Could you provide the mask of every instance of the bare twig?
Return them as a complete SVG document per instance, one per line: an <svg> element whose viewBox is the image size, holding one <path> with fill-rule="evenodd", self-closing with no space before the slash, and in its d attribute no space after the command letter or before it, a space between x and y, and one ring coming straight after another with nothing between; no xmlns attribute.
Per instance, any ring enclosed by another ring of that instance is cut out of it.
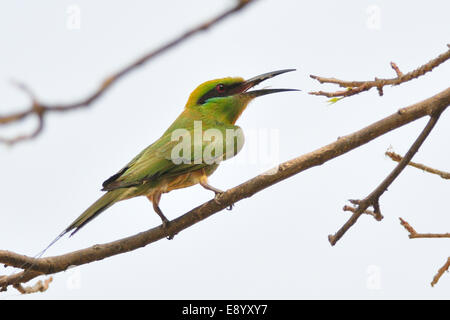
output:
<svg viewBox="0 0 450 320"><path fill-rule="evenodd" d="M429 173L435 174L440 176L441 178L446 179L450 179L450 173L435 169L422 164L413 162L412 161L407 164L409 165L416 168L420 169ZM402 160L402 156L394 152L390 151L386 151L386 155L390 157L393 161L399 162Z"/></svg>
<svg viewBox="0 0 450 320"><path fill-rule="evenodd" d="M29 271L6 276L0 278L0 286L4 291L10 285L18 283L24 283L42 274L51 274L63 271L73 265L81 265L140 248L166 237L171 234L175 234L237 202L273 185L312 167L321 165L330 160L346 153L376 138L422 117L444 111L450 104L450 87L436 95L425 100L405 108L356 132L342 137L336 141L316 150L280 164L275 171L270 170L270 174L261 174L225 192L220 196L219 201L211 200L195 208L183 215L171 221L168 228L160 226L130 237L105 244L95 246L59 256L36 259L7 251L0 251L0 263L13 267L25 269L31 267Z"/></svg>
<svg viewBox="0 0 450 320"><path fill-rule="evenodd" d="M448 257L448 259L446 263L439 269L437 273L433 278L432 283L431 281L431 286L434 286L439 280L444 273L445 272L449 270L450 266L450 257Z"/></svg>
<svg viewBox="0 0 450 320"><path fill-rule="evenodd" d="M53 280L53 279L54 278L50 277L44 281L40 280L35 284L36 285L24 287L19 283L14 284L13 287L23 294L27 294L46 291L48 289L49 285Z"/></svg>
<svg viewBox="0 0 450 320"><path fill-rule="evenodd" d="M28 117L33 116L37 116L38 124L36 128L31 134L21 135L10 139L4 138L0 138L0 142L11 145L16 143L34 138L42 132L45 124L45 114L52 112L64 112L90 106L94 102L104 94L115 83L129 73L156 57L179 44L190 38L196 34L206 30L220 22L231 15L239 11L251 3L258 0L238 0L235 6L225 11L207 22L202 23L163 45L155 50L147 53L135 61L126 66L122 69L106 78L94 92L86 97L75 102L63 104L47 104L37 100L35 96L29 94L32 92L23 84L19 84L19 87L26 91L30 96L33 104L27 110L9 115L0 116L0 125L15 123Z"/></svg>
<svg viewBox="0 0 450 320"><path fill-rule="evenodd" d="M409 233L409 238L411 239L424 238L450 238L450 233L417 233L416 231L408 222L401 218L399 218L401 224ZM432 283L431 281L431 286L434 286L439 280L445 271L449 271L448 270L450 266L450 257L449 257L446 263L439 269L437 273L433 278Z"/></svg>
<svg viewBox="0 0 450 320"><path fill-rule="evenodd" d="M397 78L383 79L376 78L372 81L346 81L333 78L329 78L312 75L309 76L322 84L327 83L335 84L346 89L341 91L331 92L320 91L310 92L308 94L324 96L331 98L334 97L346 97L354 95L364 91L368 91L372 88L377 88L380 96L383 96L383 87L387 85L395 86L419 77L432 70L450 58L450 50L449 50L416 69L406 74L403 74L395 63L391 62L391 66L397 74ZM450 45L446 46L450 48Z"/></svg>
<svg viewBox="0 0 450 320"><path fill-rule="evenodd" d="M379 216L381 215L375 213L374 211L366 209L363 213L371 216L378 220L384 219L383 218L383 216ZM356 212L357 208L351 206L345 205L344 204L343 211Z"/></svg>
<svg viewBox="0 0 450 320"><path fill-rule="evenodd" d="M391 66L394 71L396 72L397 76L397 78L400 78L404 76L404 75L400 70L396 63L392 62L391 61Z"/></svg>
<svg viewBox="0 0 450 320"><path fill-rule="evenodd" d="M408 222L401 218L399 218L400 220L401 225L409 232L409 237L410 239L423 238L450 238L450 233L417 233L415 230Z"/></svg>
<svg viewBox="0 0 450 320"><path fill-rule="evenodd" d="M334 246L339 240L356 222L366 209L368 209L371 205L374 209L374 214L377 220L381 220L382 217L379 205L379 200L381 196L393 182L407 165L431 132L438 120L443 110L438 110L432 114L428 123L408 151L404 157L393 170L372 193L362 200L356 201L354 199L353 203L358 205L355 211L346 223L333 235L329 235L329 242Z"/></svg>

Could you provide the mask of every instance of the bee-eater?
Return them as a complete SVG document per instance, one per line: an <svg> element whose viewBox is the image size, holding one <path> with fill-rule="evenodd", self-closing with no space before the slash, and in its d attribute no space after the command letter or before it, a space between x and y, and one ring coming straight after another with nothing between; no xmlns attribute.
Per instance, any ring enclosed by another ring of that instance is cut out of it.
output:
<svg viewBox="0 0 450 320"><path fill-rule="evenodd" d="M159 207L161 195L175 189L185 188L199 183L203 187L214 192L218 196L222 191L209 185L207 179L218 167L220 160L224 160L237 154L242 146L235 146L237 138L225 140L227 130L237 131L241 129L235 123L247 106L250 101L257 97L268 94L286 91L296 91L296 89L264 89L247 91L251 88L265 80L278 75L295 70L294 68L266 73L246 80L240 77L229 77L208 81L200 85L191 93L184 110L160 138L141 152L123 168L104 182L102 190L107 192L88 208L74 221L51 243L49 247L61 237L72 230L72 236L89 222L115 203L119 201L139 196L145 196L152 202L154 211L159 215L165 227L169 222ZM196 139L189 139L189 155L184 154L180 159L173 151L175 146L179 143L178 139L174 139L174 134L177 130L194 137L196 126L200 122L201 124L200 139L208 129L214 129L225 137L216 142L217 136L214 140L206 141L202 139L196 146ZM214 153L207 159L203 158L205 151L213 145L217 147L217 142L221 142L219 148L215 148ZM200 152L191 153L196 147Z"/></svg>

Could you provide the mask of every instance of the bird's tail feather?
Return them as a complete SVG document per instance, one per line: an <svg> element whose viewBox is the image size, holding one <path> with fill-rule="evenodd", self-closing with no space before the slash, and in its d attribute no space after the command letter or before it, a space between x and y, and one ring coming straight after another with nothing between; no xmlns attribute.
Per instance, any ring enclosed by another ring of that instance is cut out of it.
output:
<svg viewBox="0 0 450 320"><path fill-rule="evenodd" d="M40 257L46 251L56 242L62 237L69 232L72 231L71 236L72 236L77 232L84 226L91 221L101 213L111 206L116 202L122 200L124 195L126 194L126 189L115 189L117 190L110 191L106 193L90 206L52 241L39 255Z"/></svg>
<svg viewBox="0 0 450 320"><path fill-rule="evenodd" d="M33 257L35 259L39 258L54 244L62 237L69 232L72 231L71 236L80 230L84 226L93 219L116 202L122 200L127 193L125 189L116 189L108 192L101 197L89 207L63 231L43 250ZM26 272L34 266L34 262L24 270ZM23 264L21 268L22 268L27 264Z"/></svg>
<svg viewBox="0 0 450 320"><path fill-rule="evenodd" d="M70 237L72 236L88 223L119 200L121 200L125 190L123 189L116 189L108 192L101 197L88 208L76 219L66 228L61 236L71 231Z"/></svg>

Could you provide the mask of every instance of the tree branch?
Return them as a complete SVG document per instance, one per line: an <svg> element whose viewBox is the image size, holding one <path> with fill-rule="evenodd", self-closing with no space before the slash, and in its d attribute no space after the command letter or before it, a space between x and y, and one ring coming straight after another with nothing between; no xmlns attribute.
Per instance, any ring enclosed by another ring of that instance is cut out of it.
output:
<svg viewBox="0 0 450 320"><path fill-rule="evenodd" d="M400 220L401 225L409 232L409 238L411 239L422 238L450 238L450 233L445 233L441 234L437 233L417 233L415 230L408 222L401 218L399 218ZM434 286L439 280L445 271L447 271L450 267L450 257L449 257L446 263L439 269L437 273L433 278L432 283L431 281L431 286Z"/></svg>
<svg viewBox="0 0 450 320"><path fill-rule="evenodd" d="M437 273L433 278L432 283L431 281L431 286L434 286L439 280L444 273L445 272L449 270L450 266L450 257L448 257L448 259L446 263L439 269Z"/></svg>
<svg viewBox="0 0 450 320"><path fill-rule="evenodd" d="M140 248L171 235L177 233L243 199L247 198L264 189L310 168L317 166L346 153L376 138L422 117L444 111L450 104L450 87L434 96L405 108L354 133L341 137L336 141L316 150L280 164L276 169L257 176L225 192L219 197L219 201L211 200L195 208L170 222L168 228L159 226L138 234L116 241L99 245L58 256L36 259L8 251L0 251L0 262L8 266L25 269L29 268L27 271L0 278L0 287L3 291L10 285L26 282L42 274L52 274L66 270L69 266L85 264Z"/></svg>
<svg viewBox="0 0 450 320"><path fill-rule="evenodd" d="M53 281L53 277L49 277L49 278L43 281L39 280L35 285L31 286L24 287L19 283L14 284L13 287L23 294L28 294L38 292L43 292L47 290L49 286L49 284Z"/></svg>
<svg viewBox="0 0 450 320"><path fill-rule="evenodd" d="M393 170L381 183L375 190L362 200L352 200L351 202L358 206L347 222L333 235L329 235L329 242L334 246L339 240L356 222L363 213L371 206L374 208L374 213L375 219L379 221L383 218L380 211L379 200L381 196L399 175L417 152L432 130L437 122L443 110L436 110L430 117L429 121L423 130L408 151L404 157Z"/></svg>
<svg viewBox="0 0 450 320"><path fill-rule="evenodd" d="M376 219L381 220L383 217L371 210L366 209L363 213L371 216L375 218ZM355 213L357 210L357 208L351 206L345 205L344 204L343 211L347 211ZM359 201L353 200L348 200L351 202L357 202Z"/></svg>
<svg viewBox="0 0 450 320"><path fill-rule="evenodd" d="M344 90L333 92L318 91L314 92L309 92L309 94L314 95L325 96L330 98L334 98L338 97L342 98L354 95L371 89L376 87L381 97L383 94L383 87L387 85L395 86L419 77L432 70L450 58L450 44L448 44L449 50L414 70L406 74L403 74L395 63L391 62L391 66L397 74L397 78L383 79L376 78L372 81L346 81L333 78L329 78L310 75L311 78L317 80L322 84L327 83L335 84L346 89Z"/></svg>
<svg viewBox="0 0 450 320"><path fill-rule="evenodd" d="M416 168L420 169L426 172L438 175L442 178L445 179L450 179L450 173L435 169L425 165L418 163L410 161L408 164L409 165ZM393 161L399 162L403 159L402 156L394 152L390 151L386 151L385 155L389 156Z"/></svg>
<svg viewBox="0 0 450 320"><path fill-rule="evenodd" d="M200 24L156 49L144 55L115 73L106 78L93 93L75 102L63 104L47 104L38 100L24 84L17 85L30 95L32 103L28 110L4 116L0 116L0 125L10 124L18 122L33 115L37 117L38 121L37 127L31 134L21 135L10 139L6 138L0 138L0 143L4 143L10 145L37 137L43 130L45 123L45 117L47 113L56 112L65 112L89 106L100 98L117 81L157 56L176 46L200 32L206 30L222 21L233 14L241 10L249 4L258 0L239 0L234 7L227 10L210 20Z"/></svg>
<svg viewBox="0 0 450 320"><path fill-rule="evenodd" d="M441 234L437 233L417 233L415 230L408 222L401 218L399 218L400 220L401 225L409 232L409 237L410 239L423 238L450 238L450 233L445 233Z"/></svg>

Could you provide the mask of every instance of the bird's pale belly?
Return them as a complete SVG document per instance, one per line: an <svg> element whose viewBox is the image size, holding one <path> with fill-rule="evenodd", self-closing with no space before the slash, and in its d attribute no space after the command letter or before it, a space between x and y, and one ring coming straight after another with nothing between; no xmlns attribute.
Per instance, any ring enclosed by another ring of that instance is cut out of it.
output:
<svg viewBox="0 0 450 320"><path fill-rule="evenodd" d="M190 172L171 177L164 178L160 180L157 184L146 190L142 190L139 194L147 196L152 202L154 198L158 198L162 195L160 194L169 192L173 190L189 187L199 183L203 180L206 180L208 176L212 174L217 168L219 164L214 164L195 171Z"/></svg>

